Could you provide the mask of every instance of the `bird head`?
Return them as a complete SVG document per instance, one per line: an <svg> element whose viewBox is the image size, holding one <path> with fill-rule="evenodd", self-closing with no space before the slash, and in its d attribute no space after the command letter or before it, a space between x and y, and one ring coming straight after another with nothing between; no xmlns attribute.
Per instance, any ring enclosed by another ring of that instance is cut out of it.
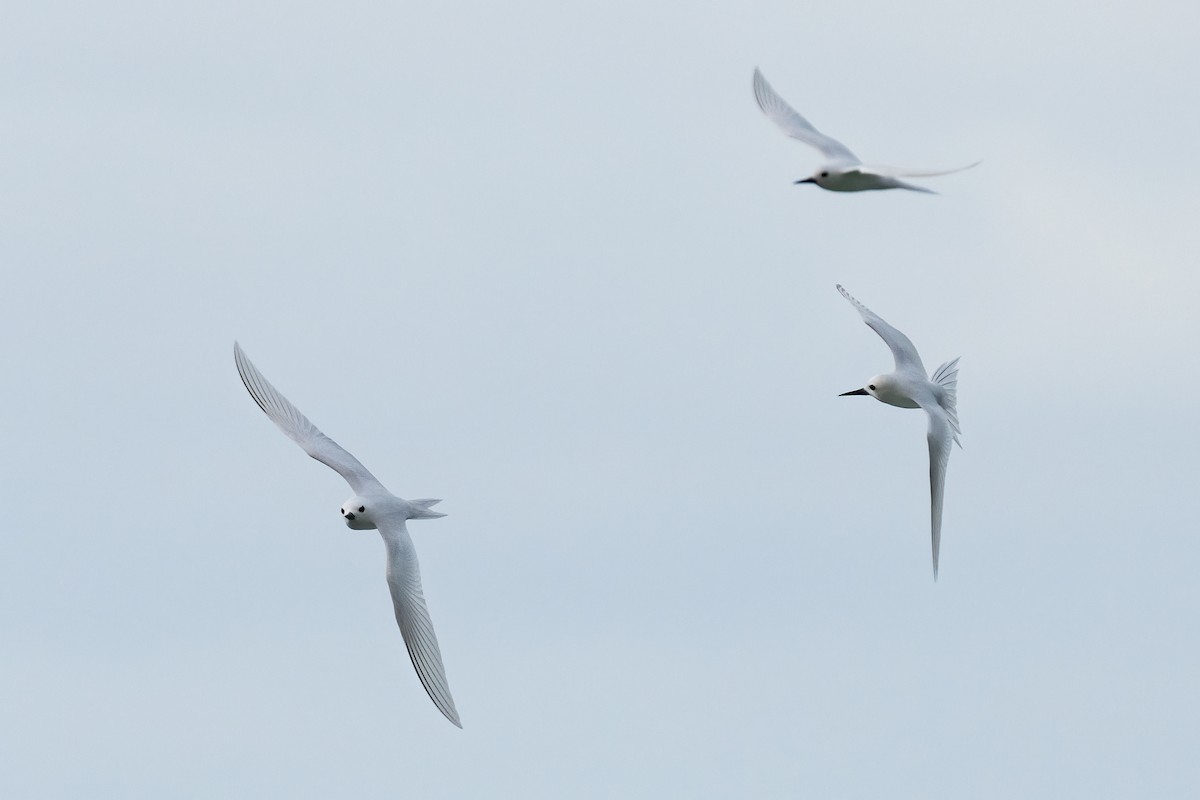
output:
<svg viewBox="0 0 1200 800"><path fill-rule="evenodd" d="M865 387L840 394L839 396L857 396L862 395L875 397L879 399L878 395L879 389L885 382L886 376L875 376L869 381Z"/></svg>
<svg viewBox="0 0 1200 800"><path fill-rule="evenodd" d="M340 510L347 527L356 530L372 530L377 528L377 524L373 521L371 504L367 499L356 495L343 503Z"/></svg>
<svg viewBox="0 0 1200 800"><path fill-rule="evenodd" d="M815 184L824 188L827 182L836 177L837 173L827 166L823 166L813 173L810 177L794 181L794 184L804 184L808 183Z"/></svg>

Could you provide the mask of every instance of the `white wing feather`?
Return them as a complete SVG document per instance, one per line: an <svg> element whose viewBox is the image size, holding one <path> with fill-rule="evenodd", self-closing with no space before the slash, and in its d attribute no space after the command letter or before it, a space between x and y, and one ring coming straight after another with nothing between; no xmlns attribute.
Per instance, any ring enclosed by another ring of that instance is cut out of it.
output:
<svg viewBox="0 0 1200 800"><path fill-rule="evenodd" d="M404 522L389 519L378 523L387 551L387 580L393 601L395 616L414 667L427 693L439 710L456 726L462 727L449 688L437 640L423 594L417 556Z"/></svg>
<svg viewBox="0 0 1200 800"><path fill-rule="evenodd" d="M892 351L897 372L918 372L923 380L927 380L927 374L916 348L908 337L889 324L854 298L839 284L836 288L859 312L865 323L880 336Z"/></svg>
<svg viewBox="0 0 1200 800"><path fill-rule="evenodd" d="M932 177L951 174L973 168L983 161L977 161L970 164L956 168L941 170L924 170L901 168L879 165L863 165L859 171L887 177L900 178L923 177Z"/></svg>
<svg viewBox="0 0 1200 800"><path fill-rule="evenodd" d="M362 494L387 490L356 458L319 430L305 416L271 385L246 356L235 341L235 361L241 379L254 400L273 422L290 438L297 442L308 455L332 468L342 476L357 494Z"/></svg>
<svg viewBox="0 0 1200 800"><path fill-rule="evenodd" d="M930 461L931 511L931 536L934 579L937 579L944 497L945 479L954 433L947 415L940 405L933 404L925 407L929 417L928 441Z"/></svg>
<svg viewBox="0 0 1200 800"><path fill-rule="evenodd" d="M820 132L776 93L762 74L756 67L753 78L753 87L756 100L762 112L789 136L817 148L830 161L858 164L860 160L842 143Z"/></svg>

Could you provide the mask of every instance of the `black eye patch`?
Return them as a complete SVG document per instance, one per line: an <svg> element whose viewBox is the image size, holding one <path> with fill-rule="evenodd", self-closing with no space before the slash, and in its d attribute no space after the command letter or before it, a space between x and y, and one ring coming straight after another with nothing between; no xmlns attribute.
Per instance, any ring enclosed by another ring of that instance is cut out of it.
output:
<svg viewBox="0 0 1200 800"><path fill-rule="evenodd" d="M867 387L871 390L875 390L876 389L875 385L869 385L869 387Z"/></svg>
<svg viewBox="0 0 1200 800"><path fill-rule="evenodd" d="M360 506L358 510L360 513L365 512L365 506Z"/></svg>

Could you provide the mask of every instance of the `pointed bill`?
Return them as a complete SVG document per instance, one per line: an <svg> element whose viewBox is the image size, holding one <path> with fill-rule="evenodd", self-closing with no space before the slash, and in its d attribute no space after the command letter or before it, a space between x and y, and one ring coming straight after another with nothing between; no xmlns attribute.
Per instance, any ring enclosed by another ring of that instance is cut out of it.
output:
<svg viewBox="0 0 1200 800"><path fill-rule="evenodd" d="M239 344L235 342L235 360L239 374L245 386L258 405L277 426L290 438L297 442L308 455L333 469L340 474L357 494L387 491L377 479L353 456L324 434L266 380L243 352Z"/></svg>
<svg viewBox="0 0 1200 800"><path fill-rule="evenodd" d="M427 693L439 710L456 726L462 727L448 684L437 640L423 594L416 552L403 520L397 521L390 519L379 523L379 530L384 540L387 551L387 580L393 601L395 616L414 667Z"/></svg>

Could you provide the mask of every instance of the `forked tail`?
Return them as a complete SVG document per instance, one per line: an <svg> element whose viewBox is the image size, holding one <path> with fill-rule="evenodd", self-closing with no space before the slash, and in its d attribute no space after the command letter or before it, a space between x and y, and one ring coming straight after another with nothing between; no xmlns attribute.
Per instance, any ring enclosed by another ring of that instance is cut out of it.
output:
<svg viewBox="0 0 1200 800"><path fill-rule="evenodd" d="M413 515L409 518L414 519L429 519L442 517L446 516L446 514L430 510L430 507L441 502L441 499L416 499L408 501L413 509Z"/></svg>
<svg viewBox="0 0 1200 800"><path fill-rule="evenodd" d="M957 365L961 357L958 357L941 365L932 375L931 382L942 388L942 406L947 416L953 432L954 441L961 447L959 436L961 432L957 412L957 394L956 390L958 370Z"/></svg>

